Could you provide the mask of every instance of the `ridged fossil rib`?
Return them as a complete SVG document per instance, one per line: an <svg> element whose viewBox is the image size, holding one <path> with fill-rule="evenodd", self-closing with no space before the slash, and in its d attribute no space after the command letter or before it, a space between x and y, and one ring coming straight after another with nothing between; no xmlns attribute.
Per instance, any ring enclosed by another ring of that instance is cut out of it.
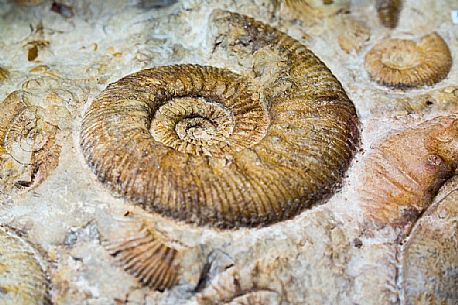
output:
<svg viewBox="0 0 458 305"><path fill-rule="evenodd" d="M145 223L142 226L140 231L126 239L116 242L107 242L106 247L109 252L119 263L124 269L137 279L144 285L156 290L164 290L171 287L176 284L178 271L177 272L178 264L177 259L179 254L178 250L168 245L164 237Z"/></svg>
<svg viewBox="0 0 458 305"><path fill-rule="evenodd" d="M372 48L367 54L365 58L365 63L366 69L373 80L384 85L396 87L417 87L427 85L432 85L440 81L447 76L452 64L452 59L450 51L446 42L436 33L434 32L425 36L418 42L412 40L398 39L391 39L383 40Z"/></svg>
<svg viewBox="0 0 458 305"><path fill-rule="evenodd" d="M369 156L362 180L360 191L363 201L363 207L367 217L371 222L380 225L402 226L414 220L431 202L433 197L439 188L448 178L454 174L458 166L458 118L455 114L450 116L439 117L413 128L391 135L375 148L373 153Z"/></svg>
<svg viewBox="0 0 458 305"><path fill-rule="evenodd" d="M282 32L251 18L234 13L224 12L217 18L227 21L235 32L245 36L255 50L267 46L274 48L286 58L288 65L280 81L290 81L291 88L276 94L268 90L259 92L255 83L226 69L193 65L157 67L132 74L110 85L92 103L83 120L81 135L81 145L85 158L100 180L107 183L115 190L146 209L189 222L226 228L263 225L290 218L330 194L340 181L352 157L359 137L356 111L341 85L328 69L310 50Z"/></svg>
<svg viewBox="0 0 458 305"><path fill-rule="evenodd" d="M385 27L390 28L396 28L398 23L401 10L403 5L402 0L376 0L376 9L380 21Z"/></svg>
<svg viewBox="0 0 458 305"><path fill-rule="evenodd" d="M0 226L0 304L5 305L46 305L50 304L48 293L48 280L45 271L44 262L37 251L27 242L21 238L12 230L4 226Z"/></svg>

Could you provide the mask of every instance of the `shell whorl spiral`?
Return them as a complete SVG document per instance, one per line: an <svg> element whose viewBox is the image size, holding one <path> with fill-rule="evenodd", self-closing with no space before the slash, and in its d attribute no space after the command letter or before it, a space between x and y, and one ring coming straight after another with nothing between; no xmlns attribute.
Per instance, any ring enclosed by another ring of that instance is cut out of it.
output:
<svg viewBox="0 0 458 305"><path fill-rule="evenodd" d="M249 17L223 11L218 20L227 22L232 29L249 39L237 40L240 44L250 41L253 52L263 47L273 48L287 59L288 65L277 82L287 82L291 85L280 92L263 87L248 77L238 75L226 69L193 65L157 67L132 74L110 85L93 102L84 117L81 134L81 144L84 156L100 180L109 184L115 190L146 209L189 222L223 228L264 225L289 218L329 195L340 181L352 157L359 138L358 121L355 109L339 82L322 62L307 48L289 36Z"/></svg>

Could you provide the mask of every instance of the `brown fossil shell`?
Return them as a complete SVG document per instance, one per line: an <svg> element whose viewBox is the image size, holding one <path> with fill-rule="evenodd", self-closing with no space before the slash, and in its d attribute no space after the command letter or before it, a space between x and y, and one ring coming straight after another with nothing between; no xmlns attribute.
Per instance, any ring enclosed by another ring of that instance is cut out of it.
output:
<svg viewBox="0 0 458 305"><path fill-rule="evenodd" d="M452 57L447 44L437 33L434 32L425 36L418 42L412 40L398 39L390 39L384 40L374 46L367 54L365 58L365 66L371 78L378 83L389 86L398 87L417 87L427 85L432 85L440 81L447 76L452 64Z"/></svg>
<svg viewBox="0 0 458 305"><path fill-rule="evenodd" d="M237 31L253 44L253 51L265 46L273 47L284 56L288 63L280 81L288 81L292 86L280 92L271 92L268 87L263 89L254 81L225 69L192 65L182 65L147 69L130 75L112 84L94 100L84 117L81 132L81 145L85 158L100 180L145 209L190 222L226 228L263 225L289 218L330 195L340 181L353 155L359 136L356 111L341 85L324 64L307 48L285 34L251 18L234 13L224 12L217 18L226 20L233 31Z"/></svg>
<svg viewBox="0 0 458 305"><path fill-rule="evenodd" d="M376 0L376 10L380 21L385 27L390 28L396 28L399 20L399 16L403 5L403 0Z"/></svg>
<svg viewBox="0 0 458 305"><path fill-rule="evenodd" d="M455 176L442 187L434 203L416 224L403 250L401 275L402 289L407 304L454 304L458 298L458 276L457 272L458 264L458 228L457 224L458 210L458 176Z"/></svg>
<svg viewBox="0 0 458 305"><path fill-rule="evenodd" d="M0 67L0 83L7 79L9 76L9 72L6 68Z"/></svg>
<svg viewBox="0 0 458 305"><path fill-rule="evenodd" d="M22 187L34 187L41 183L58 164L60 152L60 146L56 144L56 139L57 127L50 124L42 120L37 107L32 106L25 101L22 93L18 91L12 93L1 103L0 114L0 188L10 188L11 186Z"/></svg>
<svg viewBox="0 0 458 305"><path fill-rule="evenodd" d="M179 254L178 250L167 244L166 238L146 223L143 223L140 231L133 233L129 238L114 242L106 242L106 248L109 252L122 267L144 285L156 290L164 290L175 285L177 281L178 258Z"/></svg>
<svg viewBox="0 0 458 305"><path fill-rule="evenodd" d="M358 52L369 39L370 37L370 31L367 26L359 22L351 20L345 20L344 24L345 30L338 37L338 42L340 47L348 54L354 51Z"/></svg>
<svg viewBox="0 0 458 305"><path fill-rule="evenodd" d="M363 208L369 220L380 225L402 226L414 220L431 202L434 195L447 178L453 175L458 165L458 119L456 115L437 118L410 129L392 134L376 147L368 158L361 184L360 190Z"/></svg>
<svg viewBox="0 0 458 305"><path fill-rule="evenodd" d="M45 263L38 251L33 248L27 241L20 237L11 229L0 225L0 304L5 305L49 305L48 286L48 280L45 272L46 268Z"/></svg>

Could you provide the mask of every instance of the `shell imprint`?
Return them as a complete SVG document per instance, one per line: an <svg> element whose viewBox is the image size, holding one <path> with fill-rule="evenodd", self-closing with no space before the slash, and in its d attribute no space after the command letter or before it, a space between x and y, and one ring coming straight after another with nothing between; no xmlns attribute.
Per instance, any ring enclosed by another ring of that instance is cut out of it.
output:
<svg viewBox="0 0 458 305"><path fill-rule="evenodd" d="M167 244L165 237L153 229L148 224L143 223L140 231L132 234L130 238L121 240L120 242L108 242L106 248L109 252L120 264L126 271L139 280L144 285L156 290L164 290L171 287L177 283L177 259L179 252L175 249Z"/></svg>
<svg viewBox="0 0 458 305"><path fill-rule="evenodd" d="M292 12L296 12L300 16L306 19L311 18L317 18L330 16L338 13L341 11L348 10L350 7L350 1L346 0L284 0L286 6L290 8Z"/></svg>
<svg viewBox="0 0 458 305"><path fill-rule="evenodd" d="M458 176L453 177L441 189L433 204L417 223L404 247L402 262L403 267L401 274L403 294L407 304L455 304L458 299L458 228L457 224L458 210Z"/></svg>
<svg viewBox="0 0 458 305"><path fill-rule="evenodd" d="M49 304L48 287L48 280L45 271L45 263L38 252L27 242L7 227L0 226L0 304L5 305L42 305Z"/></svg>
<svg viewBox="0 0 458 305"><path fill-rule="evenodd" d="M277 49L288 61L287 73L278 82L288 80L292 87L272 96L267 87L263 97L255 83L226 69L193 65L157 67L132 74L112 84L95 99L82 120L81 145L85 158L100 180L107 183L118 192L151 211L201 225L209 224L222 228L263 225L289 218L332 193L348 166L359 138L356 110L339 82L322 62L307 48L285 34L251 18L234 13L222 12L220 18L227 21L232 30L246 36L240 44L252 43L254 50L266 46Z"/></svg>
<svg viewBox="0 0 458 305"><path fill-rule="evenodd" d="M445 117L439 117L413 128L391 135L386 139L372 152L367 161L360 189L363 208L370 220L381 225L389 224L394 226L403 225L415 219L430 203L434 195L447 178L453 175L458 165L458 116L452 115Z"/></svg>
<svg viewBox="0 0 458 305"><path fill-rule="evenodd" d="M57 127L54 126L42 120L38 112L38 108L32 106L25 102L24 97L19 90L10 94L0 105L0 188L9 188L12 184L18 187L32 187L37 185L42 182L57 165L60 153L60 146L56 144L56 139Z"/></svg>
<svg viewBox="0 0 458 305"><path fill-rule="evenodd" d="M376 9L380 21L385 27L390 28L396 28L399 20L399 16L403 5L402 0L376 0Z"/></svg>
<svg viewBox="0 0 458 305"><path fill-rule="evenodd" d="M434 32L425 36L418 42L412 40L398 39L387 39L380 42L373 47L367 54L365 58L365 66L371 78L378 83L389 86L398 87L417 87L427 85L432 85L439 82L447 76L452 64L452 57L447 44L437 33Z"/></svg>

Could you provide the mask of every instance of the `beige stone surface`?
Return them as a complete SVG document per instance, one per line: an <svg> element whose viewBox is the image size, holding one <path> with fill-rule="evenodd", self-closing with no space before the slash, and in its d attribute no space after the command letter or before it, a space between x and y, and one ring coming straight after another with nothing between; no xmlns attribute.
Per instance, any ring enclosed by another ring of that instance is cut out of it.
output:
<svg viewBox="0 0 458 305"><path fill-rule="evenodd" d="M122 304L360 304L458 304L457 293L443 293L437 298L412 294L423 290L405 286L422 284L422 280L438 275L419 269L414 272L415 280L406 280L406 248L416 237L408 237L422 228L369 227L364 217L357 190L367 157L378 142L390 133L411 127L438 116L457 112L458 58L458 26L452 23L450 11L458 8L455 0L405 0L398 27L393 30L382 27L377 18L373 1L355 0L342 4L345 9L323 14L318 18L300 18L282 4L276 12L273 1L265 0L224 1L184 0L169 6L153 7L150 1L61 1L67 5L60 14L51 10L51 0L35 6L21 7L8 0L0 0L0 113L7 96L14 92L42 118L43 125L56 127L56 143L60 148L57 167L41 167L50 170L40 184L27 186L11 184L0 189L0 223L21 230L28 239L46 252L50 261L51 297L55 304L117 305ZM142 211L98 181L82 156L79 139L82 116L94 98L109 84L131 73L147 67L187 63L224 67L240 73L253 73L260 58L237 60L220 50L214 53L215 25L210 22L210 13L216 9L225 9L248 15L283 30L309 47L331 70L340 81L355 105L361 122L361 144L341 188L325 203L305 211L292 219L261 228L230 230L218 230L185 224ZM373 45L385 38L417 38L433 31L441 35L451 50L453 63L447 78L433 86L407 90L387 88L371 81L364 67L364 56ZM140 219L149 221L183 251L179 284L166 292L157 292L143 286L120 267L104 248L105 242L125 235ZM446 243L447 254L456 253L457 235L449 226L456 226L456 196L449 196L447 207L441 207L442 201L435 200L434 211L421 214L418 226L430 225L439 233L429 239L438 239L437 248ZM449 276L444 289L458 289L456 259L450 257ZM30 168L13 164L21 173L21 179L33 179ZM415 255L426 258L434 254L425 250ZM23 158L32 158L34 153L30 152ZM433 217L441 219L434 225ZM0 184L7 180L0 176Z"/></svg>

